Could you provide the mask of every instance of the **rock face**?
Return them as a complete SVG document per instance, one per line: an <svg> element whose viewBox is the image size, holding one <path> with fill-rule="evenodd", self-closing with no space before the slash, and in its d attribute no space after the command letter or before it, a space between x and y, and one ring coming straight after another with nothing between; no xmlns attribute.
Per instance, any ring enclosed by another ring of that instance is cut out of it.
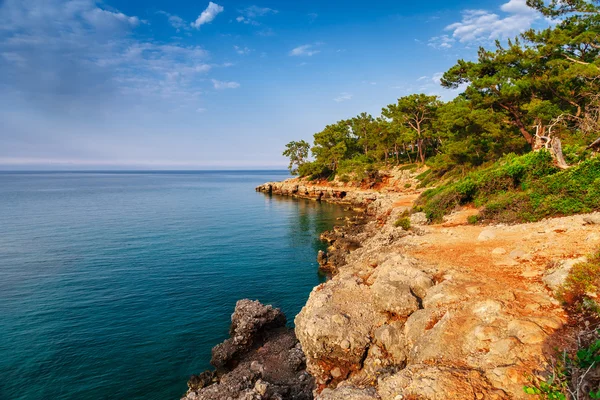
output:
<svg viewBox="0 0 600 400"><path fill-rule="evenodd" d="M473 264L461 266L457 255L442 254L448 265L443 267L409 255L422 248L433 228L423 227L407 232L393 226L400 210L394 209L385 213L388 219L375 218L355 233L344 231L345 239L360 241L361 246L346 255L344 262L332 279L313 290L306 305L295 319L296 332L307 358L307 369L316 379L318 400L364 399L394 400L411 398L428 399L528 399L522 388L528 384L527 375L544 370L547 364L544 353L554 334L564 324L564 314L542 281L542 273L527 275L530 271L526 265L533 262L528 252L514 252L512 259L506 250L497 251L499 243L503 243L502 230L521 228L481 228L465 226L471 237L468 243L472 255L466 258ZM498 265L485 265L474 254L483 254L491 260L498 259ZM436 232L459 242L454 233L440 227ZM516 275L537 276L536 280L523 278ZM439 246L433 238L432 247ZM541 230L535 226L527 229ZM368 208L376 206L377 200Z"/></svg>
<svg viewBox="0 0 600 400"><path fill-rule="evenodd" d="M214 348L211 363L216 367L216 371L208 371L191 378L188 383L189 390L183 399L189 400L260 399L313 399L314 380L305 370L305 357L292 329L286 328L286 316L278 309L263 305L256 301L242 300L237 303L232 319L229 339Z"/></svg>
<svg viewBox="0 0 600 400"><path fill-rule="evenodd" d="M331 202L332 203L351 205L358 207L363 207L371 203L377 199L377 193L366 190L352 190L342 187L337 188L311 185L293 180L279 182L270 182L257 187L255 191L271 194Z"/></svg>
<svg viewBox="0 0 600 400"><path fill-rule="evenodd" d="M522 388L530 382L526 376L543 372L547 366L545 355L561 337L566 316L550 291L561 284L575 260L600 244L595 215L570 217L514 226L470 226L456 222L466 218L457 210L455 219L442 226L427 226L424 214L411 215L411 229L407 231L394 225L415 198L395 191L373 191L311 185L290 181L261 185L256 191L348 204L365 210L369 218L323 234L322 238L331 246L318 256L319 265L330 274L331 279L315 288L295 321L295 333L285 327L285 318L279 311L256 302L240 301L232 318L231 338L214 349L212 362L218 370L190 378L187 399L311 399L314 395L318 400L481 399L528 399Z"/></svg>

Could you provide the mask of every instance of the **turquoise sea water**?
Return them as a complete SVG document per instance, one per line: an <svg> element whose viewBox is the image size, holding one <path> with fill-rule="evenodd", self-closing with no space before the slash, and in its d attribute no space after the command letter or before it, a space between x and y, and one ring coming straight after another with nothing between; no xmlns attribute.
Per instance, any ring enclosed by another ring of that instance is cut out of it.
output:
<svg viewBox="0 0 600 400"><path fill-rule="evenodd" d="M291 321L299 311L313 287L322 279L317 273L316 253L322 247L317 234L331 227L344 212L337 206L267 196L254 192L254 187L263 182L287 178L286 172L103 173L0 173L0 399L78 399L177 399L185 392L188 375L209 369L210 349L227 337L231 313L238 298L251 298L283 308Z"/></svg>

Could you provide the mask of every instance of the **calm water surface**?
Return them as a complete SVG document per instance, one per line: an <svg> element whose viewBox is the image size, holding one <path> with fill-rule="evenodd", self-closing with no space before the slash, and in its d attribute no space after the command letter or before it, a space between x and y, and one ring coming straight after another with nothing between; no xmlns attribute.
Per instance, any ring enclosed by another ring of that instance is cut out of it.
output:
<svg viewBox="0 0 600 400"><path fill-rule="evenodd" d="M331 227L344 212L337 206L265 196L254 192L254 186L267 181L285 179L285 172L124 173L0 173L0 400L35 399L179 399L185 391L188 376L209 368L210 348L227 337L228 325L236 300L247 297L282 307L291 320L298 313L313 287L319 283L315 253L323 246L318 240L318 233Z"/></svg>

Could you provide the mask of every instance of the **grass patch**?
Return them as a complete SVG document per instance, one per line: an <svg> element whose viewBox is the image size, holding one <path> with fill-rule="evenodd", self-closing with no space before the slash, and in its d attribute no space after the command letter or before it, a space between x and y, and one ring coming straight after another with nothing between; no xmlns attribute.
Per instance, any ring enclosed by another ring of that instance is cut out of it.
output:
<svg viewBox="0 0 600 400"><path fill-rule="evenodd" d="M405 216L406 217L401 217L397 220L395 221L394 226L397 227L401 227L403 230L408 231L411 227L411 223L410 218Z"/></svg>
<svg viewBox="0 0 600 400"><path fill-rule="evenodd" d="M481 219L506 222L537 221L550 216L563 216L600 210L600 158L596 157L584 161L566 170L560 170L554 166L551 155L546 150L519 156L511 154L494 163L471 172L462 178L425 191L417 202L417 206L421 207L431 221L440 221L444 215L448 214L458 206L472 203L482 208Z"/></svg>

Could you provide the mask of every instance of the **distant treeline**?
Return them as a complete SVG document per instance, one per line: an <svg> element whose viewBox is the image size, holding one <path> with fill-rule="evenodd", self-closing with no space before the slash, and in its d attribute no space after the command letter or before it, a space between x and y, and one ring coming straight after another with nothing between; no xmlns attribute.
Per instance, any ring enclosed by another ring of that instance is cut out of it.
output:
<svg viewBox="0 0 600 400"><path fill-rule="evenodd" d="M460 60L442 76L441 83L444 88L460 88L465 91L452 101L443 102L436 96L413 94L383 108L380 116L374 117L366 113L329 125L314 135L313 145L303 140L290 142L283 154L289 158L291 173L316 178L329 178L341 174L353 174L359 177L383 165L410 163L424 163L441 172L458 168L469 169L497 159L508 153L522 153L547 147L559 167L566 168L571 153L583 151L598 139L600 128L600 0L553 0L548 4L542 0L528 0L527 4L554 21L553 27L540 31L531 30L503 45L498 40L494 50L479 49L477 61Z"/></svg>

